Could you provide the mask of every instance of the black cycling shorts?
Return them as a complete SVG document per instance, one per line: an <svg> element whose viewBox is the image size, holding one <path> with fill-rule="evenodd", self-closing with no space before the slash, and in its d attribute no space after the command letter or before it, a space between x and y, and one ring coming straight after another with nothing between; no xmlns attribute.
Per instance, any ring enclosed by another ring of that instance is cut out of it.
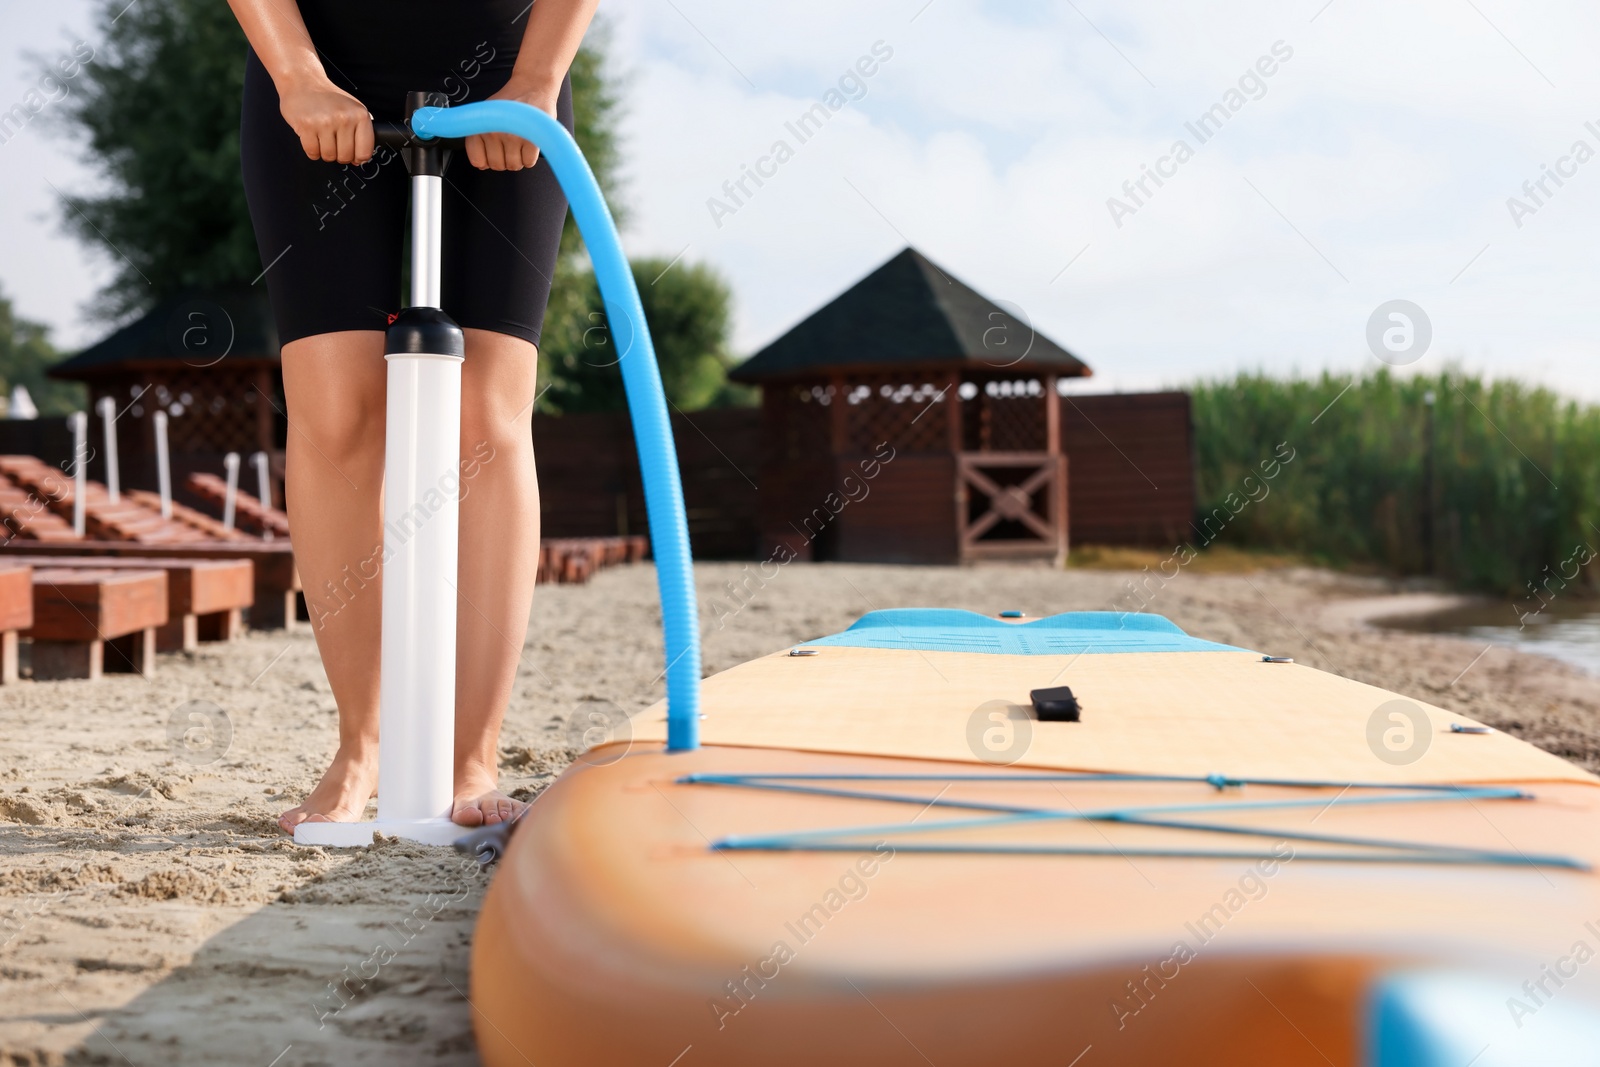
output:
<svg viewBox="0 0 1600 1067"><path fill-rule="evenodd" d="M369 163L348 165L311 160L280 113L278 95L269 75L252 51L247 58L241 125L243 182L281 343L330 332L385 329L391 315L403 306L402 265L409 224L409 175L397 152L380 146ZM329 79L361 100L376 119L400 121L407 90L445 92L453 105L486 99L507 83L526 27L527 0L478 0L449 3L436 0L300 0L299 6ZM478 170L457 150L443 174L442 308L462 327L493 331L538 343L567 208L566 200L546 160L516 173ZM557 117L569 131L573 128L570 80L561 89Z"/></svg>

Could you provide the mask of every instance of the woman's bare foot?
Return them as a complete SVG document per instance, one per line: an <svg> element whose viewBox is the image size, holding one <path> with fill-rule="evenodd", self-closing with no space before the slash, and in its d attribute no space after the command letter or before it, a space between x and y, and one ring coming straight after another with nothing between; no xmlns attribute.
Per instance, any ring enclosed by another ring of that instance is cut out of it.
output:
<svg viewBox="0 0 1600 1067"><path fill-rule="evenodd" d="M277 821L285 833L291 834L300 822L335 822L358 821L364 815L367 804L376 793L378 778L378 763L376 746L350 753L341 748L318 784L301 804L283 813Z"/></svg>
<svg viewBox="0 0 1600 1067"><path fill-rule="evenodd" d="M466 770L458 769L456 776L456 787L451 817L456 824L469 827L493 825L514 820L526 809L527 804L511 799L496 788L496 775L486 768L474 767Z"/></svg>

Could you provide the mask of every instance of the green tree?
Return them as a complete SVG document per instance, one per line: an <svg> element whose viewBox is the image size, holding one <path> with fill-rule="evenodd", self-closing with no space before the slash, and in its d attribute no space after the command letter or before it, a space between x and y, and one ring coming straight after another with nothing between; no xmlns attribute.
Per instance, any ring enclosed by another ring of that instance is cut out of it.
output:
<svg viewBox="0 0 1600 1067"><path fill-rule="evenodd" d="M616 127L621 115L620 80L614 73L610 55L610 29L606 22L596 19L570 69L574 116L574 136L604 193L614 218L620 226L626 219L626 210L622 200L619 178L620 147ZM581 242L574 219L568 214L561 244L563 259L569 259L579 250Z"/></svg>
<svg viewBox="0 0 1600 1067"><path fill-rule="evenodd" d="M97 53L65 107L69 124L85 137L88 153L101 172L106 192L70 198L65 222L84 242L110 252L118 270L103 295L106 317L121 318L185 290L247 285L261 270L240 178L238 130L246 42L227 5L206 0L147 0L129 7L124 0L107 0L100 9Z"/></svg>
<svg viewBox="0 0 1600 1067"><path fill-rule="evenodd" d="M726 382L732 299L727 283L708 265L670 267L667 260L639 259L631 263L656 351L667 397L677 407L688 410L714 404L751 402L756 392ZM604 309L575 224L568 215L541 342L540 375L542 386L539 408L549 414L624 409L625 396L605 320ZM598 23L572 66L576 136L620 226L628 217L618 178L620 152L616 126L621 116L620 81L609 59L609 31Z"/></svg>
<svg viewBox="0 0 1600 1067"><path fill-rule="evenodd" d="M752 391L729 385L725 378L730 359L727 345L733 298L725 280L710 265L672 265L666 259L642 258L630 263L640 295L668 400L681 410L745 402ZM543 334L540 374L547 387L541 394L541 410L557 413L624 409L625 397L616 352L593 273L586 269L575 273L570 284L554 292Z"/></svg>
<svg viewBox="0 0 1600 1067"><path fill-rule="evenodd" d="M81 384L51 380L45 376L46 369L62 357L49 340L46 326L16 317L11 301L0 294L0 389L7 397L13 387L20 384L26 387L42 415L62 415L80 409L84 401Z"/></svg>

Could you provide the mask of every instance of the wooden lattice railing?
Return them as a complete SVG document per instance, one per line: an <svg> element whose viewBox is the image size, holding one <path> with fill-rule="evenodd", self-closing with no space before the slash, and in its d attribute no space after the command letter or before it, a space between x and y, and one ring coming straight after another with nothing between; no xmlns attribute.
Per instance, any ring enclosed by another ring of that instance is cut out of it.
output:
<svg viewBox="0 0 1600 1067"><path fill-rule="evenodd" d="M1001 558L1047 558L1064 563L1067 547L1067 467L1065 457L1044 452L967 453L957 456L957 489L958 542L962 559Z"/></svg>

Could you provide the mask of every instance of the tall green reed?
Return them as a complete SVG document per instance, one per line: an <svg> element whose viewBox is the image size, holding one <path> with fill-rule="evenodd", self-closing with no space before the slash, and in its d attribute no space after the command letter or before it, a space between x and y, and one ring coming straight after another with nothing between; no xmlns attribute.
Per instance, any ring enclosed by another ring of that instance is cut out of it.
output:
<svg viewBox="0 0 1600 1067"><path fill-rule="evenodd" d="M1403 575L1431 574L1463 587L1525 598L1560 574L1570 583L1575 561L1590 562L1600 548L1600 407L1512 381L1489 381L1452 369L1432 376L1398 376L1386 370L1360 377L1326 374L1314 379L1275 379L1252 373L1192 386L1200 517L1210 514L1284 441L1295 450L1295 457L1271 483L1270 496L1238 512L1217 540L1234 545L1293 551L1336 564L1365 564ZM1589 566L1583 579L1593 584L1599 564Z"/></svg>

